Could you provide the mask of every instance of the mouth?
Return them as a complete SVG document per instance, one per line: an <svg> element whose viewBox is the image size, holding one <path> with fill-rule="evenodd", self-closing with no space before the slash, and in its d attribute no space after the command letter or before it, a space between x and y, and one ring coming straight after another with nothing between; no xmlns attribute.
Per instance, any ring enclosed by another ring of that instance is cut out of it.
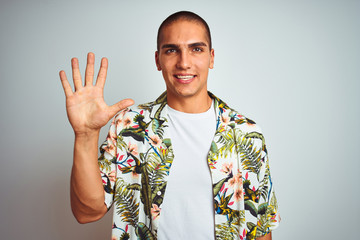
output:
<svg viewBox="0 0 360 240"><path fill-rule="evenodd" d="M188 75L183 74L179 75L181 74L177 75L174 75L175 78L178 82L186 84L186 83L190 83L191 82L195 79L196 75L192 75L186 74Z"/></svg>

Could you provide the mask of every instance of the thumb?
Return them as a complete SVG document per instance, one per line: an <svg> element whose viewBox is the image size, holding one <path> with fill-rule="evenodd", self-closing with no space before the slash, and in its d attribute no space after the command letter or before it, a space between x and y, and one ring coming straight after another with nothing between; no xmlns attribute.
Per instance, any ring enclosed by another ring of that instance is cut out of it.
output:
<svg viewBox="0 0 360 240"><path fill-rule="evenodd" d="M122 100L109 107L109 115L111 115L111 118L117 113L122 110L134 104L134 100L130 99L125 99L123 100Z"/></svg>

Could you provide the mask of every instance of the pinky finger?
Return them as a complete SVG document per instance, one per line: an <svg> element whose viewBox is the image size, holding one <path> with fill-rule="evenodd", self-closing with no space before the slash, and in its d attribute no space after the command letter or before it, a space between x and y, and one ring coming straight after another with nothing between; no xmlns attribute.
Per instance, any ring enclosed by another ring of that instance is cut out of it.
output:
<svg viewBox="0 0 360 240"><path fill-rule="evenodd" d="M59 73L61 81L65 94L66 97L71 96L73 93L72 89L67 79L66 75L64 71L60 71Z"/></svg>

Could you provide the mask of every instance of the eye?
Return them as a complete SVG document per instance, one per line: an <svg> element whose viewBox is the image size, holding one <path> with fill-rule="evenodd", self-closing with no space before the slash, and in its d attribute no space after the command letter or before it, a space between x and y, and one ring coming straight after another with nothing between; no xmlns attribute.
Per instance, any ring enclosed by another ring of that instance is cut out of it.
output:
<svg viewBox="0 0 360 240"><path fill-rule="evenodd" d="M167 54L174 53L178 50L174 49L167 49L165 52Z"/></svg>
<svg viewBox="0 0 360 240"><path fill-rule="evenodd" d="M201 52L204 50L200 47L196 47L192 49L194 50L192 51L197 52Z"/></svg>

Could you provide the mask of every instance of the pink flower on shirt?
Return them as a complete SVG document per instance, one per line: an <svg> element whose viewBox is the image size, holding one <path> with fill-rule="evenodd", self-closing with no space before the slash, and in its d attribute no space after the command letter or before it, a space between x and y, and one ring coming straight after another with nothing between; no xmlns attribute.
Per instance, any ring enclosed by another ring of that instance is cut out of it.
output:
<svg viewBox="0 0 360 240"><path fill-rule="evenodd" d="M235 187L241 185L242 187L242 175L240 171L238 169L238 173L232 177L229 181L229 183L228 181L230 187L235 188Z"/></svg>
<svg viewBox="0 0 360 240"><path fill-rule="evenodd" d="M231 162L229 163L225 162L227 163L223 163L221 169L221 171L225 173L225 174L229 174L232 170L233 166L233 163Z"/></svg>
<svg viewBox="0 0 360 240"><path fill-rule="evenodd" d="M154 135L150 137L150 143L153 145L151 146L158 147L161 145L162 141L158 135Z"/></svg>
<svg viewBox="0 0 360 240"><path fill-rule="evenodd" d="M114 169L112 172L111 170L111 172L107 174L109 178L109 179L111 182L115 182L116 180L116 174Z"/></svg>
<svg viewBox="0 0 360 240"><path fill-rule="evenodd" d="M151 210L151 214L153 218L153 220L157 219L159 217L161 209L157 206L159 205L153 204L152 205Z"/></svg>
<svg viewBox="0 0 360 240"><path fill-rule="evenodd" d="M122 118L118 118L120 119L117 119L115 125L116 123L116 128L119 129L122 127L122 121L123 123Z"/></svg>
<svg viewBox="0 0 360 240"><path fill-rule="evenodd" d="M107 136L107 140L109 143L109 141L113 143L115 146L117 142L117 136L114 132L110 131L109 132Z"/></svg>
<svg viewBox="0 0 360 240"><path fill-rule="evenodd" d="M128 152L134 155L138 155L138 146L136 144L132 144L130 141L128 147Z"/></svg>
<svg viewBox="0 0 360 240"><path fill-rule="evenodd" d="M124 119L123 118L126 113L129 112L129 109L125 109L115 116L114 120L116 119L115 125L116 123L116 128L121 128L124 121Z"/></svg>
<svg viewBox="0 0 360 240"><path fill-rule="evenodd" d="M133 121L131 117L128 116L123 119L123 124L124 128L126 128L130 127L133 123Z"/></svg>
<svg viewBox="0 0 360 240"><path fill-rule="evenodd" d="M227 116L221 115L221 122L226 125L230 122L230 118Z"/></svg>
<svg viewBox="0 0 360 240"><path fill-rule="evenodd" d="M238 185L239 186L235 189L234 193L233 197L234 195L234 200L237 202L243 199L243 190L242 186Z"/></svg>
<svg viewBox="0 0 360 240"><path fill-rule="evenodd" d="M115 152L116 149L114 145L108 145L104 147L104 150L113 156L116 156L116 150Z"/></svg>

